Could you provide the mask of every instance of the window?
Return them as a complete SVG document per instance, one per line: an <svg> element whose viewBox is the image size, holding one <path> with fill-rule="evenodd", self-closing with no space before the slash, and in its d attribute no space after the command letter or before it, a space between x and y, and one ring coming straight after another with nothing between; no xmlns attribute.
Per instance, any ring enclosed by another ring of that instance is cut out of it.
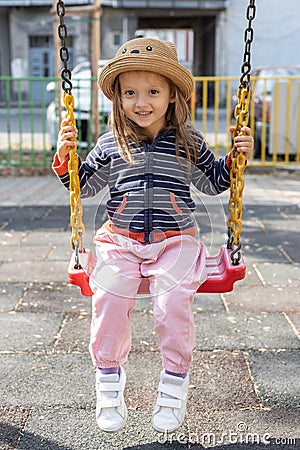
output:
<svg viewBox="0 0 300 450"><path fill-rule="evenodd" d="M53 40L52 36L29 36L29 44L30 48L52 48L53 46Z"/></svg>
<svg viewBox="0 0 300 450"><path fill-rule="evenodd" d="M113 36L113 45L117 47L119 47L121 44L121 34L119 33L114 33Z"/></svg>

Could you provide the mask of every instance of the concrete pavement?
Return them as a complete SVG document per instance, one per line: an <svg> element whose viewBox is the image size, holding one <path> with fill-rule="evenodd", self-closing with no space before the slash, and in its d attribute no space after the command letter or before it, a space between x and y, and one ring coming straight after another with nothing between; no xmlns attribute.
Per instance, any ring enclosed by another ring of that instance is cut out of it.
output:
<svg viewBox="0 0 300 450"><path fill-rule="evenodd" d="M88 353L89 327L91 306L90 298L81 296L77 287L67 285L67 267L70 254L68 220L68 196L54 176L34 177L0 177L0 448L4 450L127 450L186 449L216 448L229 450L266 448L292 450L300 448L299 392L300 378L299 338L300 330L300 242L299 238L300 200L300 171L289 173L284 170L269 174L246 174L242 240L248 278L237 284L233 293L197 295L194 304L197 342L194 355L186 421L179 431L166 436L151 429L151 413L155 401L161 363L157 339L152 330L153 322L150 298L139 298L132 316L133 342L130 357L125 366L127 374L126 400L129 411L128 423L124 430L112 435L99 432L95 422L94 370ZM198 216L202 238L213 253L224 240L224 209L228 200L228 192L219 199L198 197ZM105 195L84 202L85 246L90 247L94 227L101 223L105 214L103 206L98 209L98 202L105 199Z"/></svg>

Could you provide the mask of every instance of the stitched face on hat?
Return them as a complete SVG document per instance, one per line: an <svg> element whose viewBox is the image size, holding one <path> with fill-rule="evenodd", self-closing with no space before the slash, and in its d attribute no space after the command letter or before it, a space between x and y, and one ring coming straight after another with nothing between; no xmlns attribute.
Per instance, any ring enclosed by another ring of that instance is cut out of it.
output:
<svg viewBox="0 0 300 450"><path fill-rule="evenodd" d="M176 62L178 62L177 52L175 46L170 42L163 42L156 39L144 38L138 38L127 42L117 51L116 57L130 57L137 58L140 56L149 58L149 64L151 64L151 60L156 59L158 57L174 60Z"/></svg>
<svg viewBox="0 0 300 450"><path fill-rule="evenodd" d="M156 73L170 80L179 89L185 100L190 97L194 89L194 80L191 72L179 63L176 49L174 44L156 39L152 38L137 38L129 41L122 45L113 59L112 59L104 66L99 75L98 84L104 95L111 100L113 98L115 79L122 73L132 71L146 71Z"/></svg>

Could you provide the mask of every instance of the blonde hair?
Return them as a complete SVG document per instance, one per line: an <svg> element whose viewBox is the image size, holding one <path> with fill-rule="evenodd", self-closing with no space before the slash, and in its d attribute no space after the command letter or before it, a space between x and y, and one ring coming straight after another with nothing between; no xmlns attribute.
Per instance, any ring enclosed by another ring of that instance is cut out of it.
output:
<svg viewBox="0 0 300 450"><path fill-rule="evenodd" d="M176 138L176 155L179 159L180 153L180 147L184 147L187 161L195 164L197 159L197 151L193 134L194 129L191 123L188 105L180 91L167 77L166 79L170 87L170 91L175 95L175 102L169 104L166 114L166 125L165 129L174 129ZM138 147L138 143L142 140L148 137L139 126L125 116L122 105L119 79L116 77L112 102L113 104L112 111L109 118L109 123L114 134L120 156L128 163L135 164L134 157L134 150Z"/></svg>

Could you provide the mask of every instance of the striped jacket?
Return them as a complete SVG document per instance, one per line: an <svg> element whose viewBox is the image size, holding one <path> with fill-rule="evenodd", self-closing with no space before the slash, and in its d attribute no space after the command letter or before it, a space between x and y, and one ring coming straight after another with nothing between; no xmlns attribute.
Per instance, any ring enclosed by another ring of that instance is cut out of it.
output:
<svg viewBox="0 0 300 450"><path fill-rule="evenodd" d="M178 158L175 153L175 135L173 130L165 130L152 142L142 142L133 151L135 164L126 163L119 155L112 131L100 137L95 147L88 155L85 162L79 161L79 175L81 187L81 198L92 197L107 185L111 194L106 206L109 219L104 226L114 232L123 234L144 243L155 242L164 238L180 234L188 234L196 236L196 225L193 213L195 204L191 196L191 184L201 191L209 195L215 195L224 191L230 186L230 159L227 155L216 162L212 152L208 149L204 140L199 132L194 131L198 152L197 164L192 167L185 158L185 152L182 147ZM61 165L56 154L53 164L53 168L66 188L69 188L69 175L67 171L67 160Z"/></svg>

